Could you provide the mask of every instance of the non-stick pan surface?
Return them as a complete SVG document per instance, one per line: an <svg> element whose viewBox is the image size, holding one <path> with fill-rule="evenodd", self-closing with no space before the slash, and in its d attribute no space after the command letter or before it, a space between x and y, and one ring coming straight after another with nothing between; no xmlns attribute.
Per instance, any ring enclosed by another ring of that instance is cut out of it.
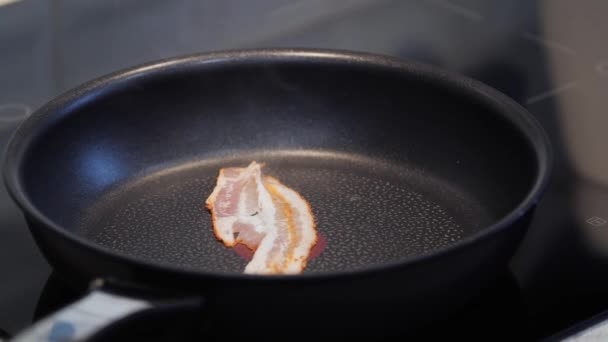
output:
<svg viewBox="0 0 608 342"><path fill-rule="evenodd" d="M226 166L244 166L250 158L267 164L263 171L278 177L298 191L311 202L324 248L319 256L312 259L306 268L307 272L330 272L352 270L365 266L389 262L447 246L473 233L491 221L490 211L464 191L450 187L450 184L430 178L399 164L388 164L364 155L352 155L329 152L279 151L274 155L248 154L238 157L175 166L134 180L102 195L91 207L85 208L74 231L90 240L112 249L150 261L207 271L242 272L246 261L232 249L227 248L214 237L209 214L202 204L207 195L212 191L219 168Z"/></svg>
<svg viewBox="0 0 608 342"><path fill-rule="evenodd" d="M375 61L338 54L309 52L281 52L244 55L181 58L100 79L42 109L21 131L13 145L11 179L18 178L18 186L38 214L58 226L70 236L141 261L204 272L241 272L246 261L214 239L204 200L211 193L220 167L245 166L252 160L265 163L264 173L273 175L300 192L312 205L318 229L328 243L320 256L312 260L305 272L342 272L403 260L478 237L499 221L524 210L531 198L537 195L545 169L545 147L533 120L516 112L520 109L498 97L492 100L479 95L489 91L439 73L426 75L425 69L381 59ZM497 108L506 105L513 113Z"/></svg>

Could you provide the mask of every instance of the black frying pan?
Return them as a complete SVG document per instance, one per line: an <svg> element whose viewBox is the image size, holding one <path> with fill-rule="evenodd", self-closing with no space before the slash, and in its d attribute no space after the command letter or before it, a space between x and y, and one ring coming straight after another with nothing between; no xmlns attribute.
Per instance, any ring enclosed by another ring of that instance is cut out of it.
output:
<svg viewBox="0 0 608 342"><path fill-rule="evenodd" d="M376 55L320 50L250 50L187 56L135 67L92 81L52 100L20 126L8 148L4 177L9 191L26 216L33 235L47 259L59 273L72 280L103 279L105 284L79 303L100 309L107 289L138 296L155 292L154 298L204 295L209 329L222 336L278 334L284 328L305 335L360 333L409 327L416 330L442 313L451 311L489 283L504 268L521 239L547 181L550 162L548 141L541 127L525 110L493 89L474 81L426 66ZM312 205L319 231L328 243L301 275L283 276L243 275L245 260L215 239L204 201L213 188L220 167L247 165L252 159L266 164L264 170L301 193ZM80 326L66 318L59 324L54 317L55 334L79 332ZM137 301L132 312L151 307L149 301ZM273 316L272 332L262 327Z"/></svg>

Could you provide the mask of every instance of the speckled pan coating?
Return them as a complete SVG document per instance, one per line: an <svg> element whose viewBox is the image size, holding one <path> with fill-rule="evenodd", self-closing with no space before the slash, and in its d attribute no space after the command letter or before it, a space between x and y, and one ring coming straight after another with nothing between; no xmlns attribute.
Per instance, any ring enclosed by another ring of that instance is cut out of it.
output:
<svg viewBox="0 0 608 342"><path fill-rule="evenodd" d="M308 264L306 272L346 270L427 252L439 247L443 247L466 236L466 229L474 229L473 222L479 225L489 218L483 208L465 194L457 192L438 180L422 179L404 165L388 165L379 160L347 155L338 157L330 153L312 154L283 152L268 156L252 154L215 163L196 163L154 173L135 184L126 183L107 193L82 217L81 232L97 243L147 261L208 271L229 272L242 272L246 262L213 236L210 214L204 207L204 201L214 188L219 167L242 166L254 159L265 164L264 174L273 175L299 192L311 203L319 231L327 237L327 246L323 253ZM459 197L461 201L443 201L440 195L450 191L452 198Z"/></svg>

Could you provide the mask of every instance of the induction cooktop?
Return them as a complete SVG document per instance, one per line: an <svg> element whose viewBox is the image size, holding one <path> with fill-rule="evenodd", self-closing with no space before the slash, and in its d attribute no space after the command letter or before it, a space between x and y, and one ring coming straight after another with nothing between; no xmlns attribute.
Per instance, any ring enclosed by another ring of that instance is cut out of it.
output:
<svg viewBox="0 0 608 342"><path fill-rule="evenodd" d="M270 47L300 47L333 48L380 53L431 64L470 76L497 88L527 108L544 126L552 141L556 156L552 181L525 238L498 282L472 301L459 315L436 322L437 329L421 332L422 338L478 338L534 341L608 337L601 327L608 314L608 155L603 148L608 145L608 46L605 38L608 33L608 3L599 1L547 0L543 1L431 0L255 1L119 1L88 2L61 0L38 1L0 0L0 143L3 148L19 123L49 99L87 80L121 68L166 57L233 48ZM53 310L77 298L84 289L68 285L47 264L29 234L24 219L4 189L0 187L0 269L4 273L0 282L0 338L15 334Z"/></svg>

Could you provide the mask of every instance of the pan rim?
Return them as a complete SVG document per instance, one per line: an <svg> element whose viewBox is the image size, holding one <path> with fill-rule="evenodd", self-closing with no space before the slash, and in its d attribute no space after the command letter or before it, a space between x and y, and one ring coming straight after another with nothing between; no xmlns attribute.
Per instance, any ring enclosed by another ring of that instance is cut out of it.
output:
<svg viewBox="0 0 608 342"><path fill-rule="evenodd" d="M543 196L550 179L553 160L553 153L548 135L538 120L522 106L499 91L481 82L460 74L423 63L395 57L367 52L331 49L293 48L254 48L216 51L171 57L129 67L91 80L67 91L52 99L37 110L14 131L6 148L3 179L10 196L26 215L41 224L41 228L51 230L74 243L99 255L151 271L189 277L204 277L222 280L255 281L296 281L355 276L411 266L446 256L480 242L508 228L531 210ZM509 212L477 232L463 239L425 254L402 257L386 262L340 271L304 273L296 275L281 275L263 276L229 272L224 273L192 269L152 262L96 244L56 224L30 201L23 188L20 172L25 154L41 129L59 118L52 114L54 109L64 107L117 82L153 73L161 73L194 64L227 64L243 62L266 61L286 62L299 60L330 62L387 68L403 73L414 73L426 79L440 83L446 87L455 87L470 96L493 104L497 110L491 111L496 115L500 115L517 127L533 150L538 164L534 181L523 199Z"/></svg>

